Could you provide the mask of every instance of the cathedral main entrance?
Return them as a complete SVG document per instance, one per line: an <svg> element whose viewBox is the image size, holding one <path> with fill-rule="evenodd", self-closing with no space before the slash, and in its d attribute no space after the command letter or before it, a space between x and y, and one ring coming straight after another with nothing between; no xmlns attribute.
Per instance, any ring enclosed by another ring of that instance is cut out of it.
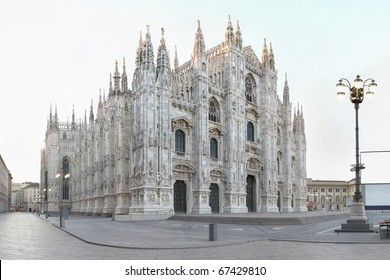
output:
<svg viewBox="0 0 390 280"><path fill-rule="evenodd" d="M209 204L209 205L211 208L211 212L214 213L219 213L219 188L217 184L213 183L210 186Z"/></svg>
<svg viewBox="0 0 390 280"><path fill-rule="evenodd" d="M186 185L184 181L178 180L174 183L174 209L175 213L186 213Z"/></svg>
<svg viewBox="0 0 390 280"><path fill-rule="evenodd" d="M251 175L248 175L246 181L247 185L246 186L246 190L247 196L246 201L246 205L248 209L248 212L254 212L255 210L255 204L254 200L255 198L255 194L254 194L256 187L255 189L256 182L255 177Z"/></svg>

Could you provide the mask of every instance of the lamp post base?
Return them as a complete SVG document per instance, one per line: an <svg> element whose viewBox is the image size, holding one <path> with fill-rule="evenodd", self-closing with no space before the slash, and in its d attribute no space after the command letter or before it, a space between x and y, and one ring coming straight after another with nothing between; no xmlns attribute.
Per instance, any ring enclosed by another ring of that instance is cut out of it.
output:
<svg viewBox="0 0 390 280"><path fill-rule="evenodd" d="M335 232L374 232L373 225L374 224L369 223L365 215L364 203L360 202L354 202L351 206L351 215L346 224L341 224L341 229L335 230Z"/></svg>

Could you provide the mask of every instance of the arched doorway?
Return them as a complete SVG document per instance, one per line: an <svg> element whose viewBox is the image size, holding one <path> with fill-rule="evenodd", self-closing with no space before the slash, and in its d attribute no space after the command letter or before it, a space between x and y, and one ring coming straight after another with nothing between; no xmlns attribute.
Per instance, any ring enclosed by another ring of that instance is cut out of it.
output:
<svg viewBox="0 0 390 280"><path fill-rule="evenodd" d="M246 200L246 205L248 209L248 212L254 212L255 210L255 204L254 199L255 201L255 196L254 191L255 193L255 187L256 181L254 176L248 174L246 182L247 183L246 188L247 197Z"/></svg>
<svg viewBox="0 0 390 280"><path fill-rule="evenodd" d="M186 185L184 181L178 180L174 183L174 209L175 213L186 213Z"/></svg>
<svg viewBox="0 0 390 280"><path fill-rule="evenodd" d="M210 186L209 207L210 205L211 209L211 212L214 213L219 213L219 188L217 184L213 183Z"/></svg>
<svg viewBox="0 0 390 280"><path fill-rule="evenodd" d="M281 210L281 195L280 191L278 191L277 196L277 206L279 210L280 212Z"/></svg>

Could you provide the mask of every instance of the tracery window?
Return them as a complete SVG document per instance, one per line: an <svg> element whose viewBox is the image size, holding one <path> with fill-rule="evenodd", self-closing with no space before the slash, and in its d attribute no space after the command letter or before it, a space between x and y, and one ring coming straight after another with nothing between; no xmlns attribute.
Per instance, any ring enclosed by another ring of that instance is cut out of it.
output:
<svg viewBox="0 0 390 280"><path fill-rule="evenodd" d="M250 141L254 142L254 127L253 123L249 121L247 124L247 140Z"/></svg>
<svg viewBox="0 0 390 280"><path fill-rule="evenodd" d="M246 100L250 102L256 102L255 89L255 87L253 79L249 76L248 75L245 79L245 92Z"/></svg>
<svg viewBox="0 0 390 280"><path fill-rule="evenodd" d="M210 157L213 159L218 159L218 143L216 139L215 138L211 138L210 143Z"/></svg>
<svg viewBox="0 0 390 280"><path fill-rule="evenodd" d="M212 121L216 122L220 122L220 107L217 101L218 100L216 100L212 98L209 102L209 120Z"/></svg>
<svg viewBox="0 0 390 280"><path fill-rule="evenodd" d="M182 130L178 129L175 133L175 151L181 153L185 153L185 134Z"/></svg>

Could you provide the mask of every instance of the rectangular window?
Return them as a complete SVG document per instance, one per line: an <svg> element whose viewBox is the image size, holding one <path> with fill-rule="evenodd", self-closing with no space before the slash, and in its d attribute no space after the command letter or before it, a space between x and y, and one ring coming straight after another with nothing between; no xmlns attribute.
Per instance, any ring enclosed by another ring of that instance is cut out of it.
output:
<svg viewBox="0 0 390 280"><path fill-rule="evenodd" d="M325 192L325 188L321 188L321 192L324 193Z"/></svg>
<svg viewBox="0 0 390 280"><path fill-rule="evenodd" d="M346 193L347 191L347 189L345 188L343 188L343 193Z"/></svg>
<svg viewBox="0 0 390 280"><path fill-rule="evenodd" d="M338 188L336 188L336 192L339 193L340 191L340 189Z"/></svg>
<svg viewBox="0 0 390 280"><path fill-rule="evenodd" d="M329 187L328 192L332 192L332 188L330 188Z"/></svg>

